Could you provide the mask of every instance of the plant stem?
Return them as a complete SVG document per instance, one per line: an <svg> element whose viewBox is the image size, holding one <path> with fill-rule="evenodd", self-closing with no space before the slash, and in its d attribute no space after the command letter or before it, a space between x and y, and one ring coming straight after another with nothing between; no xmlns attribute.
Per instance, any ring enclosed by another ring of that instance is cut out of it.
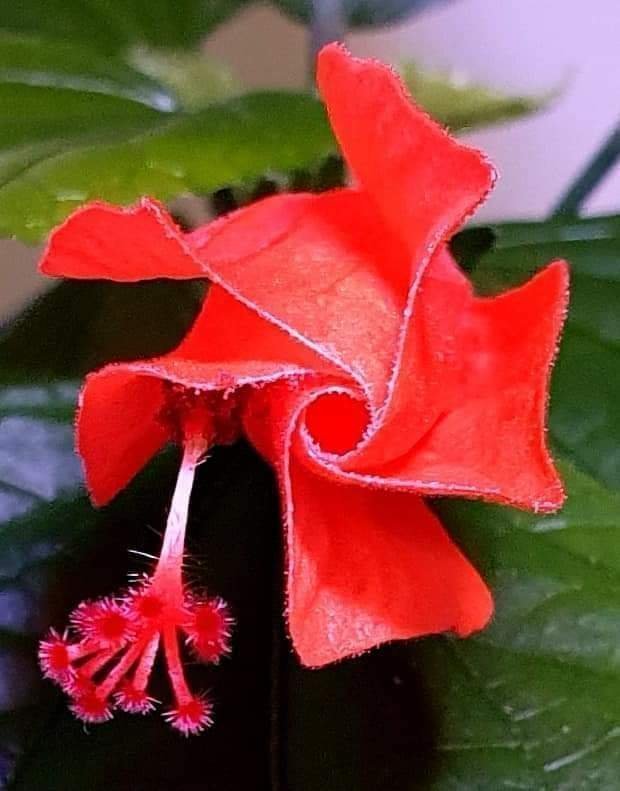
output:
<svg viewBox="0 0 620 791"><path fill-rule="evenodd" d="M577 216L585 201L614 166L620 158L620 123L613 131L557 204L553 212L553 216L570 215Z"/></svg>

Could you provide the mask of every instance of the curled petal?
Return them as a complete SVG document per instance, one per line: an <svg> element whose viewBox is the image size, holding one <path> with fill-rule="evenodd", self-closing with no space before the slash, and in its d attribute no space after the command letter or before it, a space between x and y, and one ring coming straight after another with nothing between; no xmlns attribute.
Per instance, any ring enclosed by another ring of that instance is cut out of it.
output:
<svg viewBox="0 0 620 791"><path fill-rule="evenodd" d="M564 491L546 444L546 416L550 374L567 308L568 290L568 271L565 263L559 261L551 264L522 286L493 298L472 298L470 308L465 312L460 335L458 376L445 383L439 403L443 407L426 434L398 457L389 462L364 469L357 479L381 486L393 486L426 495L447 495L481 497L539 511L555 511L564 501Z"/></svg>
<svg viewBox="0 0 620 791"><path fill-rule="evenodd" d="M412 296L411 308L403 318L399 353L394 362L387 400L379 420L365 443L341 463L342 469L360 471L398 459L412 448L418 440L426 434L454 399L462 399L459 378L463 364L462 353L461 329L473 303L473 288L445 248L441 247L432 258Z"/></svg>
<svg viewBox="0 0 620 791"><path fill-rule="evenodd" d="M476 571L446 534L438 520L421 499L405 494L336 483L313 473L293 456L290 465L290 482L283 481L288 503L288 621L295 647L304 665L318 666L366 650L382 642L446 631L464 636L486 625L492 613L491 595Z"/></svg>
<svg viewBox="0 0 620 791"><path fill-rule="evenodd" d="M95 505L104 505L135 476L146 463L171 437L169 427L157 419L165 404L165 395L162 382L152 377L138 375L131 367L120 364L110 366L89 376L81 392L77 424L77 447L83 461L87 486Z"/></svg>
<svg viewBox="0 0 620 791"><path fill-rule="evenodd" d="M417 262L425 261L439 242L447 239L487 195L495 181L495 171L480 152L460 144L414 105L400 79L390 68L376 61L351 57L342 45L332 44L322 49L318 59L317 78L320 92L326 104L331 124L347 160L363 189L372 199L386 222L407 245L411 258Z"/></svg>
<svg viewBox="0 0 620 791"><path fill-rule="evenodd" d="M89 279L105 279L128 282L158 278L184 279L205 277L201 265L170 216L160 204L149 198L143 198L137 205L127 208L122 208L100 202L90 203L78 209L52 233L39 265L40 270L44 275Z"/></svg>

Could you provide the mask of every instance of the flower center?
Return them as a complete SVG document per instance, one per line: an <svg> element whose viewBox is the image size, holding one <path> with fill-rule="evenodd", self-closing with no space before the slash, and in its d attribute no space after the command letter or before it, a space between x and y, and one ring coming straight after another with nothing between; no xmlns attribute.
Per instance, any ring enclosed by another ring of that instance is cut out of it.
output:
<svg viewBox="0 0 620 791"><path fill-rule="evenodd" d="M173 383L165 383L166 395L165 405L160 415L160 420L170 427L173 435L181 445L198 438L205 440L209 446L233 444L239 437L241 432L241 409L243 398L242 389L231 392L216 390L202 390Z"/></svg>

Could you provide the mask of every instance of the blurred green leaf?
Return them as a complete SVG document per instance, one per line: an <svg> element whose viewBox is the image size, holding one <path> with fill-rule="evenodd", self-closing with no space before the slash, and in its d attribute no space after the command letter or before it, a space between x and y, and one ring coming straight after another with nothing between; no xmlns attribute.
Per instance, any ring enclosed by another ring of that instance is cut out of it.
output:
<svg viewBox="0 0 620 791"><path fill-rule="evenodd" d="M64 281L37 299L27 310L5 328L0 337L0 353L3 381L24 382L83 376L91 370L109 362L162 354L170 350L188 330L199 309L204 291L204 284L194 281L176 282L154 281L135 284L119 284L101 281L92 282Z"/></svg>
<svg viewBox="0 0 620 791"><path fill-rule="evenodd" d="M0 687L0 779L3 788L15 762L26 748L42 709L37 707L50 700L40 679L36 661L36 639L53 618L64 611L71 599L69 589L76 584L75 553L84 550L89 538L88 524L92 522L92 512L85 499L79 500L80 466L73 449L72 414L75 402L75 386L61 383L45 387L4 387L0 392L0 676L2 680ZM66 501L74 501L73 507L65 508Z"/></svg>
<svg viewBox="0 0 620 791"><path fill-rule="evenodd" d="M0 155L0 235L14 235L28 242L40 241L50 229L84 201L98 198L126 204L145 194L166 200L186 192L210 192L224 186L254 179L269 170L290 170L312 164L331 151L334 145L321 105L309 96L283 93L263 93L249 95L213 106L199 113L171 118L148 119L147 128L132 134L116 135L104 132L99 138L66 144L61 138L38 145L13 148ZM104 111L96 97L91 100L91 112ZM33 130L39 121L32 119Z"/></svg>
<svg viewBox="0 0 620 791"><path fill-rule="evenodd" d="M14 103L12 110L21 110L20 119L3 118L2 146L12 142L11 134L17 135L19 129L27 130L30 119L22 117L37 108L44 120L46 106L37 107L33 102L51 96L69 101L82 96L85 112L92 109L86 100L89 94L112 97L118 100L127 100L125 114L130 118L131 102L161 112L170 112L178 108L177 96L161 84L116 58L107 57L68 43L30 36L8 34L0 31L0 87L4 93L4 101ZM44 127L33 131L35 139L47 139L55 130ZM68 118L65 124L66 132L78 134L84 130L75 128L75 118ZM62 105L55 115L60 119L60 111L70 109ZM122 120L122 115L117 113L112 123ZM29 142L33 137L26 136L23 142ZM23 126L15 127L18 119ZM102 118L94 122L101 126ZM50 89L46 93L36 89ZM68 124L73 121L73 127Z"/></svg>
<svg viewBox="0 0 620 791"><path fill-rule="evenodd" d="M157 54L152 50L134 48L132 57L137 69L115 57L100 54L87 47L49 39L2 33L0 37L0 102L5 110L0 121L0 235L15 236L31 243L39 240L77 205L94 197L127 204L145 193L166 200L187 192L208 193L227 186L255 180L267 172L293 170L316 164L335 147L321 104L310 96L292 93L258 93L220 101L235 90L228 76L197 55ZM187 112L189 107L203 107L199 112Z"/></svg>
<svg viewBox="0 0 620 791"><path fill-rule="evenodd" d="M186 48L196 46L210 31L237 11L248 0L19 0L19 2L2 2L0 9L0 29L12 32L44 35L77 43L107 53L121 52L139 43L166 48Z"/></svg>
<svg viewBox="0 0 620 791"><path fill-rule="evenodd" d="M215 102L239 94L240 90L231 73L224 65L210 60L202 52L162 51L139 46L132 49L128 56L129 63L139 71L171 89L179 98L184 108L190 110L198 110Z"/></svg>
<svg viewBox="0 0 620 791"><path fill-rule="evenodd" d="M147 193L164 200L189 192L207 193L228 185L254 180L269 171L285 171L308 166L322 159L335 146L321 104L309 96L290 93L257 93L218 103L193 114L181 111L175 94L154 80L115 59L98 56L84 48L11 36L0 49L0 100L7 111L0 120L0 234L36 242L78 205L95 197L126 204Z"/></svg>
<svg viewBox="0 0 620 791"><path fill-rule="evenodd" d="M549 101L552 96L510 96L481 85L469 81L455 74L424 70L412 62L401 67L402 76L415 101L432 116L455 132L480 126L498 123L531 114L543 108Z"/></svg>

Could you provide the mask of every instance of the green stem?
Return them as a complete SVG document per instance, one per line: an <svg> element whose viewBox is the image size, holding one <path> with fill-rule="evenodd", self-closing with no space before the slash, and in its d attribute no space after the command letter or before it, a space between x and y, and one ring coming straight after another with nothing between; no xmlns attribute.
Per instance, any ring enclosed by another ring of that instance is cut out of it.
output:
<svg viewBox="0 0 620 791"><path fill-rule="evenodd" d="M553 212L553 216L577 216L585 201L614 166L620 158L620 125L618 125L583 170L558 203Z"/></svg>

